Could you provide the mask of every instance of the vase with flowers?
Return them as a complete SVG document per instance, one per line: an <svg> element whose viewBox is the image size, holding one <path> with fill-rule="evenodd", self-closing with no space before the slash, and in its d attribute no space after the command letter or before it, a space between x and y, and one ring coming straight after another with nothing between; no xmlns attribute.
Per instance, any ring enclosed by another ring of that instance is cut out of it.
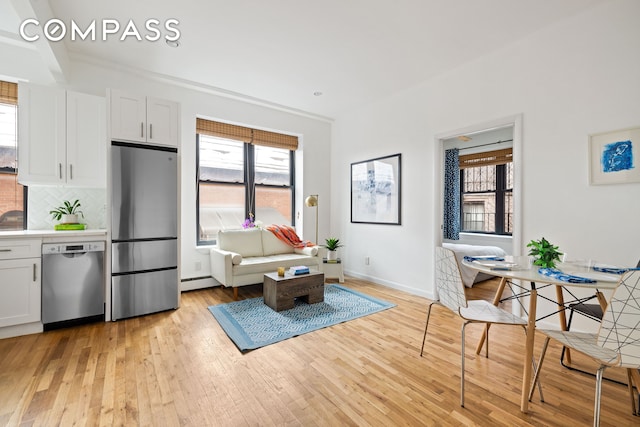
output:
<svg viewBox="0 0 640 427"><path fill-rule="evenodd" d="M249 213L249 217L245 219L243 223L242 224L242 228L244 229L261 228L262 226L262 222L254 219L254 215L251 213Z"/></svg>

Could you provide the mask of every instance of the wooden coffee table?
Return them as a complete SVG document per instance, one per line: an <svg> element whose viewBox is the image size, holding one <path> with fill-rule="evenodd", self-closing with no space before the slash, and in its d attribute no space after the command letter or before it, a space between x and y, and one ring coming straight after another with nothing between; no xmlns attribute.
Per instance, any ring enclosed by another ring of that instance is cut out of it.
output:
<svg viewBox="0 0 640 427"><path fill-rule="evenodd" d="M297 275L292 275L287 272L284 277L278 276L277 272L264 274L263 291L264 301L266 305L276 311L280 311L293 308L295 298L302 297L309 304L324 302L324 273L313 271L307 274Z"/></svg>

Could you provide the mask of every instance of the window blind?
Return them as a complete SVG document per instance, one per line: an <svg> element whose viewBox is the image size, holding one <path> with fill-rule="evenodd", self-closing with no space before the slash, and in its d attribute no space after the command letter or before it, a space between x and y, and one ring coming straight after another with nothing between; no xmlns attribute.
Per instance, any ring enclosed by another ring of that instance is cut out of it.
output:
<svg viewBox="0 0 640 427"><path fill-rule="evenodd" d="M196 127L197 133L223 138L235 140L258 145L287 149L294 151L298 148L298 137L272 132L236 125L197 118Z"/></svg>
<svg viewBox="0 0 640 427"><path fill-rule="evenodd" d="M512 162L512 148L506 148L508 149L503 149L486 152L464 155L459 155L459 165L460 169L482 166L498 165Z"/></svg>
<svg viewBox="0 0 640 427"><path fill-rule="evenodd" d="M10 104L13 105L17 105L18 99L17 95L18 93L18 85L15 83L3 81L0 81L0 103Z"/></svg>

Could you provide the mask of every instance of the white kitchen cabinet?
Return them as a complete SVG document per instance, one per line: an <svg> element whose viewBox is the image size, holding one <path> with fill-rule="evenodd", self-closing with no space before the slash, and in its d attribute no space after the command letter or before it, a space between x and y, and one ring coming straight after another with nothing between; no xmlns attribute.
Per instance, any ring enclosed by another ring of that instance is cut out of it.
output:
<svg viewBox="0 0 640 427"><path fill-rule="evenodd" d="M19 84L19 102L18 181L23 184L62 185L99 188L106 188L106 103L104 98L96 96L29 84Z"/></svg>
<svg viewBox="0 0 640 427"><path fill-rule="evenodd" d="M110 101L111 139L178 147L179 139L179 104L175 102L147 96L134 95L116 90L111 90Z"/></svg>
<svg viewBox="0 0 640 427"><path fill-rule="evenodd" d="M36 322L40 322L41 316L41 239L24 239L22 240L0 240L0 328Z"/></svg>
<svg viewBox="0 0 640 427"><path fill-rule="evenodd" d="M100 188L106 188L106 98L74 92L67 92L67 142L66 146L67 176L67 183L76 186Z"/></svg>

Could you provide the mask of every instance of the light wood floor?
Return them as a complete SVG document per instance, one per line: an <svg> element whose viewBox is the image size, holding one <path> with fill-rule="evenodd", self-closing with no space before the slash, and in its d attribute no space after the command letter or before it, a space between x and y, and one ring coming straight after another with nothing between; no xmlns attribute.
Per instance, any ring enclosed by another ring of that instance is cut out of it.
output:
<svg viewBox="0 0 640 427"><path fill-rule="evenodd" d="M490 359L473 354L482 326L468 326L466 408L459 407L460 337L461 320L442 307L434 307L425 356L419 357L428 300L371 283L347 278L346 286L397 304L394 308L242 354L228 338L206 307L231 301L231 290L216 288L183 293L179 310L111 323L100 323L0 341L0 425L28 425L257 426L283 425L320 426L352 425L357 426L423 425L562 426L591 425L593 412L594 378L562 368L558 361L560 348L552 345L542 374L546 404L535 395L528 414L522 414L519 409L524 334L520 328L494 326L491 331ZM640 418L631 415L626 387L604 381L602 395L602 426L639 426ZM475 285L471 293L490 299L496 283ZM241 298L261 295L261 286L241 288ZM595 365L574 355L574 361L592 369ZM542 343L540 337L536 343L536 355Z"/></svg>

